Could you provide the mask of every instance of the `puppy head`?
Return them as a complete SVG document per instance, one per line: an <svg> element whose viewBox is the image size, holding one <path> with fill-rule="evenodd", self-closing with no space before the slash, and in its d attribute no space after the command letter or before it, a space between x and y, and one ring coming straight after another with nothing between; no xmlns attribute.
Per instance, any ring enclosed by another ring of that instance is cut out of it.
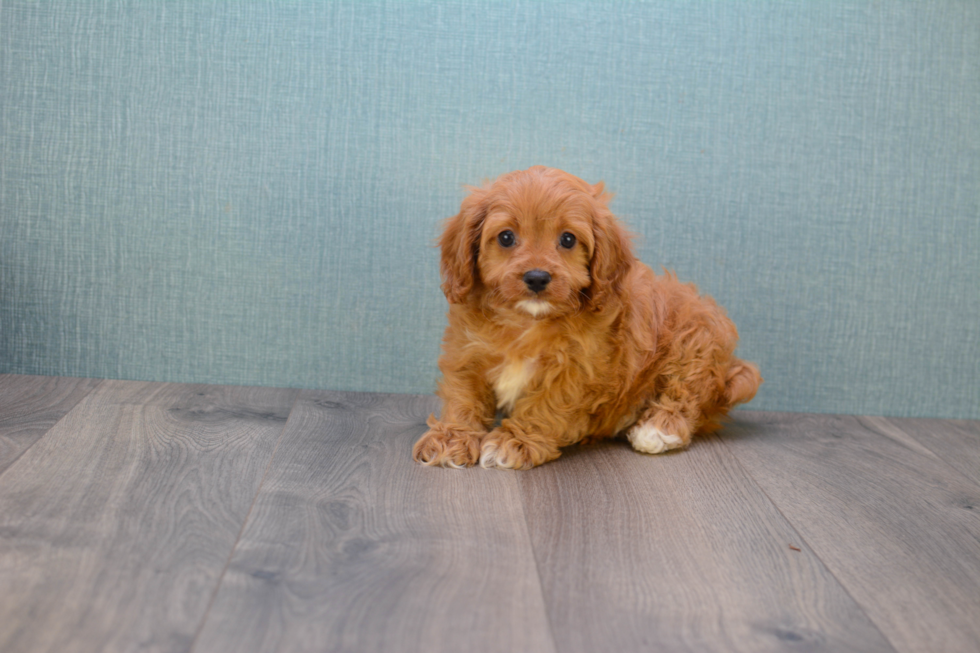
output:
<svg viewBox="0 0 980 653"><path fill-rule="evenodd" d="M537 317L565 314L577 311L586 306L599 311L610 295L616 292L633 259L629 237L606 206L610 196L604 192L602 183L593 186L574 176L559 170L537 166L528 170L508 173L489 185L472 191L462 204L460 213L448 220L441 238L443 289L450 303L463 303L478 289L482 301L497 309L519 311Z"/></svg>

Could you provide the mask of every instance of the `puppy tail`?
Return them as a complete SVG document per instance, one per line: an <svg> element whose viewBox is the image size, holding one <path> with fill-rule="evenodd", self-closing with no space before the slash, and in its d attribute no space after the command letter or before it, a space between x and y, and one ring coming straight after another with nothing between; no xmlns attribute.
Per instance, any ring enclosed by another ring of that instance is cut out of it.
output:
<svg viewBox="0 0 980 653"><path fill-rule="evenodd" d="M763 380L757 366L753 363L735 358L727 374L726 379L724 394L728 410L736 405L750 401L755 395Z"/></svg>

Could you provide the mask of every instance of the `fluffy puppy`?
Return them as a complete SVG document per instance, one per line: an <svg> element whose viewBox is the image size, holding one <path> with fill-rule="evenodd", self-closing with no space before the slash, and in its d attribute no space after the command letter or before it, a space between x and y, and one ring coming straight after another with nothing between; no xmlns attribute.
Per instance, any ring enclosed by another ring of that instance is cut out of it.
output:
<svg viewBox="0 0 980 653"><path fill-rule="evenodd" d="M423 464L462 468L479 462L484 467L526 469L557 458L563 446L625 433L636 450L651 454L688 446L694 433L712 430L732 406L751 399L762 381L757 366L734 357L737 329L718 305L669 273L659 277L634 257L629 235L608 208L602 182L593 186L563 171L538 166L504 175L484 188L472 189L457 215L447 221L440 240L442 288L451 306L439 366L443 376L437 391L443 402L441 417L429 416L429 430L414 444L413 457ZM505 417L494 427L497 411Z"/></svg>

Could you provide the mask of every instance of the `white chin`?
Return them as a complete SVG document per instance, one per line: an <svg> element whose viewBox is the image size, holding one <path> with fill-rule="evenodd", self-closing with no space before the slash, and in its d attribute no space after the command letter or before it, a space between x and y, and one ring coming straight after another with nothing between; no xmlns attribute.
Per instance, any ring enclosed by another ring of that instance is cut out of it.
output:
<svg viewBox="0 0 980 653"><path fill-rule="evenodd" d="M516 307L528 313L534 317L539 317L552 311L553 307L549 302L541 300L533 299L531 300L524 300L517 302Z"/></svg>

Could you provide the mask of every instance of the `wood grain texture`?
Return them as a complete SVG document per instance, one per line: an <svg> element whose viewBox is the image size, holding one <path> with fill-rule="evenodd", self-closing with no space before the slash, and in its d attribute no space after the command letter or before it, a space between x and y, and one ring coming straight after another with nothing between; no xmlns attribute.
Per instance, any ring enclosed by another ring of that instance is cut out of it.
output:
<svg viewBox="0 0 980 653"><path fill-rule="evenodd" d="M288 416L296 391L193 386L107 381L90 393L0 477L0 649L6 653L48 651L186 651L204 615Z"/></svg>
<svg viewBox="0 0 980 653"><path fill-rule="evenodd" d="M979 651L980 645L980 493L977 486L890 420L819 415L743 413L723 433L724 442L860 605L899 651Z"/></svg>
<svg viewBox="0 0 980 653"><path fill-rule="evenodd" d="M431 469L412 462L411 445L425 429L424 420L438 405L432 397L338 393L304 393L297 403L269 473L194 650L199 651L528 651L554 651L515 476L495 471Z"/></svg>
<svg viewBox="0 0 980 653"><path fill-rule="evenodd" d="M99 380L62 377L53 377L14 375L0 375L0 475L84 397L99 384Z"/></svg>
<svg viewBox="0 0 980 653"><path fill-rule="evenodd" d="M980 420L922 419L861 418L866 422L874 425L876 432L887 434L900 433L917 441L963 475L980 485Z"/></svg>
<svg viewBox="0 0 980 653"><path fill-rule="evenodd" d="M889 651L893 650L796 532L745 473L716 437L699 438L687 451L656 456L635 453L624 441L568 450L558 461L520 475L529 527L555 637L560 651L837 651Z"/></svg>
<svg viewBox="0 0 980 653"><path fill-rule="evenodd" d="M410 450L436 400L426 397L29 377L0 377L0 451L18 451L0 472L0 651L32 651L549 651L977 651L980 642L980 422L737 412L733 423L681 453L645 457L619 442L568 449L560 460L528 472L429 469L412 463Z"/></svg>

